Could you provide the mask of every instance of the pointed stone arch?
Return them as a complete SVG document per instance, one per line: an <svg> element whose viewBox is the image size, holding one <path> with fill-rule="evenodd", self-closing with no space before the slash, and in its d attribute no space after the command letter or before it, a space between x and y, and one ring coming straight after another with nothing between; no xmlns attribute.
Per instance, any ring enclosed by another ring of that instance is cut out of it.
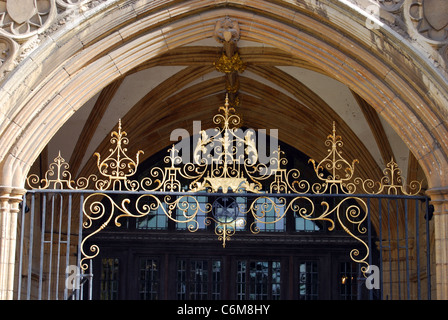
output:
<svg viewBox="0 0 448 320"><path fill-rule="evenodd" d="M0 99L2 106L0 112L0 185L22 189L29 168L50 139L72 115L97 93L112 82L162 54L201 39L212 37L216 20L228 15L238 19L241 27L241 40L260 42L283 51L343 83L372 106L391 126L409 147L425 172L430 187L446 198L445 189L448 185L448 153L447 106L448 98L447 81L411 43L386 26L373 30L365 27L366 15L361 9L347 2L329 0L306 4L283 1L191 1L184 3L173 1L152 2L127 0L100 6L85 15L77 27L48 31L39 35L40 45L11 72L0 87ZM448 283L444 290L448 293Z"/></svg>
<svg viewBox="0 0 448 320"><path fill-rule="evenodd" d="M244 7L232 2L223 3L220 7L212 6L207 2L194 2L187 9L180 4L160 9L156 12L149 11L136 20L138 2L105 8L88 19L75 30L65 30L45 39L40 48L27 58L7 79L0 92L4 105L3 120L1 126L2 144L7 146L0 157L4 163L8 157L15 159L17 169L25 173L44 146L65 121L91 97L112 81L148 60L170 50L202 38L211 37L215 20L226 15L234 16L241 24L241 38L264 43L279 48L292 55L307 61L343 83L372 105L400 135L410 148L426 172L431 186L446 184L443 175L432 172L441 172L446 162L446 147L442 140L446 131L443 119L443 107L436 105L435 92L438 76L405 42L398 48L392 46L392 42L380 44L390 52L379 53L380 46L376 41L377 35L366 29L357 36L348 28L343 30L335 25L344 13L353 12L353 8L346 7L335 13L330 3L325 9L327 20L317 19L316 14L298 7L275 5L260 7L249 1ZM415 55L405 70L395 68L386 53L397 55L406 60ZM358 13L350 19L350 24L359 26L362 18ZM410 75L405 73L411 69L420 71ZM371 37L369 46L365 38L369 33ZM118 26L117 15L123 18ZM17 82L17 76L26 80ZM412 83L405 76L414 78ZM446 98L439 94L439 100ZM445 84L439 80L438 86ZM181 8L186 12L178 13Z"/></svg>

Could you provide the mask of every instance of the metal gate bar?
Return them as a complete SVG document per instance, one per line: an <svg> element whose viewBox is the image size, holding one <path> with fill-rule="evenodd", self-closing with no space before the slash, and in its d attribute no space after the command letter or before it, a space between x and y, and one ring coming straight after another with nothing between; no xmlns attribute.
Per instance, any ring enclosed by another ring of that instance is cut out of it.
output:
<svg viewBox="0 0 448 320"><path fill-rule="evenodd" d="M430 199L426 197L380 196L382 197L377 197L379 202L378 209L378 215L379 225L383 225L383 220L391 221L393 212L392 209L395 209L395 215L398 222L401 214L404 218L404 231L399 227L401 226L397 223L395 231L391 229L391 224L387 223L386 231L382 228L378 228L378 239L386 239L378 242L380 270L384 269L384 264L386 261L389 265L388 275L389 279L396 278L397 294L397 299L412 299L411 286L411 261L415 260L416 278L416 299L422 299L422 285L421 274L422 270L421 263L421 249L426 248L426 287L427 291L426 298L431 300L431 259L430 236L431 207L429 203ZM415 218L414 222L415 242L413 246L415 249L415 256L411 258L410 249L410 235L409 216L410 214L409 207L413 200L415 207ZM387 288L387 294L393 292L394 283L391 281L385 284L384 271L380 275L381 288ZM394 241L396 241L396 252L395 256L397 265L395 276L391 267L394 262L392 253L394 245ZM399 254L404 250L405 254L404 279L402 274L403 270L401 265L403 259ZM425 221L424 232L424 237L421 236L421 221L422 217ZM387 299L391 297L385 296L386 290L381 290L381 299ZM400 211L400 200L403 200L404 210ZM386 214L383 210L383 201L386 200ZM404 233L404 239L401 239L400 232ZM400 240L404 240L404 246L400 244ZM396 240L393 237L393 232L396 232ZM424 214L421 214L421 207L423 208ZM368 246L372 248L371 241ZM422 247L422 241L426 243Z"/></svg>
<svg viewBox="0 0 448 320"><path fill-rule="evenodd" d="M78 271L81 255L79 250L82 239L82 204L84 200L84 195L70 192L61 192L61 190L48 190L44 192L29 191L23 198L19 220L16 278L16 291L15 296L17 300L25 299L30 300L34 299L41 300L77 299L82 298L83 289L76 284L91 286L91 282L83 280L91 278L92 274L83 274ZM79 209L74 218L72 214L74 193L79 196ZM73 249L72 235L77 237L76 248ZM76 225L72 225L72 217L80 222ZM89 288L89 297L91 297L91 288Z"/></svg>

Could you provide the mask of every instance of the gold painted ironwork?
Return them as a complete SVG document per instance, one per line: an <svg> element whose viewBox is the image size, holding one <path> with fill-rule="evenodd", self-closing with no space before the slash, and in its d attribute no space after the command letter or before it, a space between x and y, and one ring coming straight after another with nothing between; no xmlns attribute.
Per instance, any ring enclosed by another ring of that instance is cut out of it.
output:
<svg viewBox="0 0 448 320"><path fill-rule="evenodd" d="M28 186L33 189L64 189L64 184L68 189L72 189L76 188L72 185L75 183L72 179L71 173L68 171L69 165L61 155L60 150L58 156L54 158L54 162L50 164L44 178L40 179L38 175L34 174L30 175L27 179Z"/></svg>
<svg viewBox="0 0 448 320"><path fill-rule="evenodd" d="M32 189L60 189L83 190L87 189L89 185L89 180L95 181L97 177L93 175L87 178L82 177L77 179L76 181L72 179L72 175L69 169L69 165L61 155L60 150L58 155L49 166L49 168L46 172L43 178L39 178L39 176L35 174L28 176L27 181L28 187Z"/></svg>
<svg viewBox="0 0 448 320"><path fill-rule="evenodd" d="M352 193L356 190L354 183L352 182L355 170L355 164L359 162L356 158L350 163L342 157L340 148L343 146L342 137L336 134L336 129L334 121L333 124L333 131L327 138L325 144L330 147L328 155L316 165L316 162L312 159L309 160L313 165L316 176L323 182L320 184L313 184L313 191L316 193L326 193L327 191L330 193ZM324 171L325 170L329 173L326 177Z"/></svg>
<svg viewBox="0 0 448 320"><path fill-rule="evenodd" d="M383 171L384 176L380 179L382 180L376 182L371 179L363 180L359 178L355 179L355 183L362 185L362 191L369 194L382 194L395 195L402 194L410 196L414 196L419 194L422 190L422 181L412 181L406 186L404 185L403 180L401 174L401 170L396 162L392 158Z"/></svg>
<svg viewBox="0 0 448 320"><path fill-rule="evenodd" d="M246 69L246 65L242 60L238 52L236 52L232 57L228 57L224 52L220 57L214 64L216 70L223 73L242 72Z"/></svg>
<svg viewBox="0 0 448 320"><path fill-rule="evenodd" d="M113 190L121 190L122 186L120 182L124 182L128 190L129 189L134 189L137 183L129 180L128 177L134 175L139 164L139 155L144 153L140 149L136 155L136 161L133 160L126 154L127 148L125 147L129 142L126 131L122 131L121 120L120 118L118 126L118 131L114 131L112 132L110 141L112 145L116 144L115 148L109 150L111 154L101 161L101 156L98 152L93 155L97 157L97 165L99 173L107 179L105 180L98 179L97 184L97 188L101 190L106 190L112 187Z"/></svg>
<svg viewBox="0 0 448 320"><path fill-rule="evenodd" d="M355 195L358 186L366 194L381 194L379 193L414 195L421 191L421 182L412 182L408 189L404 188L397 164L392 160L384 171L384 177L378 182L368 179L354 178L356 160L349 162L342 157L342 137L336 134L335 124L325 143L329 148L327 156L320 161L310 160L320 182L312 184L300 178L300 170L283 168L288 162L279 146L269 162L270 166L258 162L258 151L255 144L254 132L249 130L242 134L241 119L226 97L225 103L212 120L218 126L212 134L202 130L193 152L193 162L184 164L175 145L171 146L164 160L167 166L151 168L148 176L139 181L130 179L138 171L139 157L144 151L138 151L134 160L127 155L128 138L119 120L117 131L112 131L110 154L102 160L100 153L95 153L99 175L73 180L68 165L59 153L42 180L36 175L28 176L28 187L35 189L63 189L92 191L83 201L83 228L93 230L82 241L80 250L82 254L81 266L84 271L89 267L86 261L97 256L100 249L95 243L85 248L91 238L113 222L117 227L121 226L120 219L126 217L139 218L152 215L159 211L177 223L186 223L190 232L198 230L198 212L206 216L204 223L209 226L214 221L216 235L224 247L236 232L247 224L246 216L251 215L254 222L248 227L253 234L260 232L260 225L278 223L288 214L295 214L306 220L329 222L331 232L337 223L348 234L365 248L363 255L357 248L350 251L352 261L362 264L361 270L366 273L368 266L369 247L361 237L367 231L364 225L369 209L365 201ZM218 205L208 203L200 205L196 196L198 192L227 194L229 192L244 195L252 194L253 200L250 205L234 204L221 212L214 212ZM315 194L332 193L347 194L332 208L326 200L321 203L323 210L319 214L309 193ZM137 201L127 196L120 200L108 190L136 191ZM357 235L348 227L357 227ZM221 214L236 209L232 215Z"/></svg>

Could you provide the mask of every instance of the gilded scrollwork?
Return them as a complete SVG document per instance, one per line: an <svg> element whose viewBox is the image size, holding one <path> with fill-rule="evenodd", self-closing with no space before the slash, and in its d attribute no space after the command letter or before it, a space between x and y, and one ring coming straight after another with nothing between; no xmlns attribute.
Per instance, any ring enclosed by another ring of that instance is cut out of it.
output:
<svg viewBox="0 0 448 320"><path fill-rule="evenodd" d="M199 225L214 225L215 234L225 247L238 230L242 230L251 216L248 230L254 234L259 233L261 226L274 225L282 221L288 213L306 220L326 223L330 232L337 226L361 245L349 251L351 259L362 265L361 270L366 273L368 266L369 247L363 239L366 229L365 223L370 208L356 193L370 194L415 195L421 191L422 183L415 181L404 187L398 166L393 160L388 163L381 180L363 179L355 175L356 159L349 161L342 156L342 137L336 134L336 124L325 142L329 153L319 162L310 159L318 182L312 183L301 178L300 171L295 168L285 169L288 162L279 146L267 164L260 163L252 130L242 135L238 130L241 120L226 98L224 106L220 107L213 120L218 127L211 132L202 131L193 154L193 161L184 164L175 145L170 147L164 160L166 167L152 167L147 175L133 181L133 177L138 171L139 157L144 151L138 151L134 159L128 156L126 146L129 142L120 120L116 131L111 133L109 154L103 159L99 153L95 154L99 176L93 174L86 178L73 179L68 165L60 154L50 166L44 178L40 179L37 175L30 175L27 180L30 188L81 190L92 193L83 201L84 229L93 229L82 241L82 269L88 268L85 261L98 255L100 248L91 243L94 236L114 221L115 226L120 227L122 218L141 218L162 214L177 223L184 223L190 232L198 231ZM212 195L223 194L212 203L199 203L197 195ZM331 204L322 197L327 194L345 195ZM314 197L321 196L321 206L317 209ZM238 203L237 197L251 199L244 203Z"/></svg>
<svg viewBox="0 0 448 320"><path fill-rule="evenodd" d="M106 190L110 188L114 190L121 190L123 183L127 190L137 190L139 186L139 182L128 179L130 176L134 175L139 164L139 155L144 153L140 149L136 155L136 160L132 159L126 154L127 150L126 146L129 142L126 131L122 131L121 120L119 120L118 131L113 131L111 134L111 145L115 145L115 148L109 149L110 153L105 159L101 160L101 155L98 153L93 154L97 157L97 165L99 173L107 179L103 180L98 180L97 187L100 190Z"/></svg>
<svg viewBox="0 0 448 320"><path fill-rule="evenodd" d="M369 194L378 194L399 195L399 194L411 196L417 195L421 192L422 188L423 181L412 181L407 185L404 184L401 174L401 171L394 159L392 159L386 166L383 171L384 176L378 181L374 181L371 179L366 179L356 178L354 183L360 184L362 188L362 192Z"/></svg>
<svg viewBox="0 0 448 320"><path fill-rule="evenodd" d="M100 250L99 246L95 244L91 244L88 249L88 251L85 250L85 246L89 239L109 225L115 214L116 209L123 211L123 210L128 211L125 207L121 208L109 195L100 193L95 193L88 196L83 202L83 212L84 216L83 227L85 229L90 229L98 220L101 225L82 239L80 250L82 254L82 258L80 261L80 266L82 270L87 270L88 264L84 262L94 258L99 254ZM106 199L108 203L109 201L110 207L106 209ZM122 206L126 205L127 201L123 200L121 204Z"/></svg>
<svg viewBox="0 0 448 320"><path fill-rule="evenodd" d="M83 202L83 212L84 216L83 229L94 229L83 238L80 249L83 256L81 260L81 269L86 270L89 266L83 261L95 258L100 253L100 248L94 244L90 244L87 251L85 247L91 240L90 239L104 229L113 221L116 227L121 227L120 219L128 217L131 218L140 218L157 214L158 210L162 212L170 219L177 223L181 223L186 224L189 231L194 232L198 230L197 213L201 212L206 215L212 210L211 204L200 205L196 197L189 195L185 195L178 197L173 197L167 194L162 198L152 194L143 194L138 197L133 206L129 198L118 200L113 195L105 193L98 192L87 196ZM225 241L227 234L223 234L223 241Z"/></svg>
<svg viewBox="0 0 448 320"><path fill-rule="evenodd" d="M72 175L69 169L69 165L61 155L60 151L58 155L50 165L43 178L41 178L35 174L28 176L27 181L27 185L32 189L60 189L83 190L88 189L90 181L96 181L97 177L94 175L92 175L87 178L81 177L75 181L72 177Z"/></svg>
<svg viewBox="0 0 448 320"><path fill-rule="evenodd" d="M254 222L251 223L250 228L251 232L255 234L260 233L260 225L274 224L282 220L285 216L287 210L285 210L286 204L286 199L281 197L279 198L274 198L265 196L261 196L254 199L249 207L247 212L243 212L246 214L250 212L254 218Z"/></svg>
<svg viewBox="0 0 448 320"><path fill-rule="evenodd" d="M358 197L347 197L338 203L329 213L335 212L339 224L347 234L358 241L365 249L365 253L363 256L359 249L355 248L350 251L350 256L353 261L357 263L362 264L361 269L362 273L365 275L368 269L369 265L367 261L370 252L369 247L366 242L362 240L360 236L355 234L348 226L356 226L358 234L362 235L366 233L367 229L364 224L369 214L368 206L364 200ZM344 204L349 202L353 200L355 204L350 204L346 209Z"/></svg>
<svg viewBox="0 0 448 320"><path fill-rule="evenodd" d="M342 151L340 150L343 146L342 137L336 134L336 127L334 122L333 125L333 130L332 134L328 135L325 145L329 147L327 156L318 163L313 159L309 160L313 165L316 176L323 182L313 184L312 187L314 193L344 193L349 194L355 192L356 188L353 181L355 170L355 165L359 162L356 158L351 163L342 156Z"/></svg>

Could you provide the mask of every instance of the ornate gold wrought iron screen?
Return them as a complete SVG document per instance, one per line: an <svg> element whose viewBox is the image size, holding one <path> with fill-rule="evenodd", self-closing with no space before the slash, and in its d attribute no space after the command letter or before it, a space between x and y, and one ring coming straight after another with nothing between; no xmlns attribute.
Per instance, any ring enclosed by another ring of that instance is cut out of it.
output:
<svg viewBox="0 0 448 320"><path fill-rule="evenodd" d="M139 157L144 151L138 151L134 159L128 156L126 146L129 142L120 120L117 131L112 132L110 154L104 158L96 152L98 174L73 180L69 167L59 153L42 179L33 174L27 178L28 186L33 189L65 189L90 191L83 203L83 228L91 231L82 241L80 250L82 254L81 267L85 271L88 267L86 260L98 256L100 248L93 244L86 248L87 242L112 222L119 228L123 217L139 218L154 214L158 210L177 223L187 223L189 231L194 232L198 229L198 216L205 216L205 224L214 224L216 234L224 247L239 228L247 223L249 214L254 218L249 228L253 234L260 232L259 225L276 223L289 214L295 214L306 220L328 222L330 232L337 225L360 244L363 253L355 247L350 253L351 260L361 264L363 274L368 268L369 247L361 237L367 230L365 224L369 208L364 200L357 193L377 194L381 193L415 195L421 191L421 182L412 182L406 190L403 185L397 165L392 159L384 171L384 177L378 182L368 179L364 180L355 176L356 159L350 162L341 156L342 137L337 135L335 124L325 143L328 147L328 155L319 162L310 160L319 182L315 183L302 179L299 169L285 169L287 159L278 147L268 164L259 162L253 131L242 132L240 128L241 120L226 98L224 106L220 107L213 120L217 127L213 134L202 130L195 146L191 162L183 163L176 145L171 146L165 159L166 167L153 167L149 175L139 180L131 179L139 167ZM344 195L338 203L332 206L326 201L321 202L322 210L316 210L311 195L340 194ZM240 204L229 200L231 196L249 194L255 197L250 205ZM203 192L220 196L212 203L200 204L196 197ZM124 195L118 201L115 195L120 192ZM176 216L175 212L182 212L181 217ZM274 219L264 219L268 214ZM105 202L110 203L107 210ZM137 196L131 199L130 194Z"/></svg>

